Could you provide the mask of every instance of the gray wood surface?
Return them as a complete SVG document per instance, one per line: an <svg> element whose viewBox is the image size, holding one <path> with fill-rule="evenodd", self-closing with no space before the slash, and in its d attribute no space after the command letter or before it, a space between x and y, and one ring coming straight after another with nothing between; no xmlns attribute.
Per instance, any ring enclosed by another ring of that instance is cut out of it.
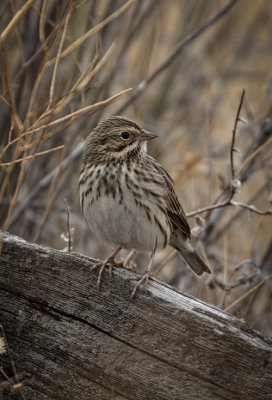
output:
<svg viewBox="0 0 272 400"><path fill-rule="evenodd" d="M142 287L133 300L128 300L135 283L124 281L136 273L120 268L115 268L113 278L106 270L100 293L96 291L97 272L90 272L90 267L95 260L76 254L69 254L26 242L14 236L7 235L4 240L0 262L0 322L4 329L23 389L25 398L29 400L95 399L139 399L143 400L158 399L272 399L271 341L260 334L245 327L236 318L193 298L178 292L158 280L151 280L146 291ZM2 376L2 399L20 399L18 392L8 385ZM12 371L8 357L3 355L1 364L11 377Z"/></svg>

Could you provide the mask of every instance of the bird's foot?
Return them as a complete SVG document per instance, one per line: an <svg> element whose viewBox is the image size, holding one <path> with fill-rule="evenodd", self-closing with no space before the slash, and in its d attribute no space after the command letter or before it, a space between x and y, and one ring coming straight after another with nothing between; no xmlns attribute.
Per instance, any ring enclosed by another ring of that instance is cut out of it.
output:
<svg viewBox="0 0 272 400"><path fill-rule="evenodd" d="M122 262L116 262L114 259L116 255L120 252L121 248L119 248L113 252L106 260L99 262L91 267L90 270L93 271L97 269L98 268L100 268L97 281L97 289L100 290L103 273L106 267L108 266L109 270L110 276L112 276L112 272L113 266L121 267L125 264Z"/></svg>
<svg viewBox="0 0 272 400"><path fill-rule="evenodd" d="M132 280L136 280L137 282L134 288L130 297L130 299L133 299L139 287L143 282L146 288L149 278L153 275L150 270L150 267L148 267L140 277L134 278L135 277L126 279L129 281Z"/></svg>
<svg viewBox="0 0 272 400"><path fill-rule="evenodd" d="M155 254L156 249L156 245L155 248L152 252L150 260L148 266L144 272L141 277L137 278L129 278L126 280L136 280L137 282L131 295L130 298L131 299L134 297L139 287L143 282L146 288L149 278L152 276L151 270L151 266L153 262Z"/></svg>

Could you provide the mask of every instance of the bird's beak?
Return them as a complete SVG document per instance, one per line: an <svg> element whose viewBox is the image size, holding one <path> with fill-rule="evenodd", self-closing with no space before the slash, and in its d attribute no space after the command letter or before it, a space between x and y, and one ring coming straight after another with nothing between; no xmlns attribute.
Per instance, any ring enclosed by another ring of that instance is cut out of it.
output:
<svg viewBox="0 0 272 400"><path fill-rule="evenodd" d="M145 141L156 138L157 136L158 138L158 135L144 130L142 130L141 133L138 138L141 141Z"/></svg>

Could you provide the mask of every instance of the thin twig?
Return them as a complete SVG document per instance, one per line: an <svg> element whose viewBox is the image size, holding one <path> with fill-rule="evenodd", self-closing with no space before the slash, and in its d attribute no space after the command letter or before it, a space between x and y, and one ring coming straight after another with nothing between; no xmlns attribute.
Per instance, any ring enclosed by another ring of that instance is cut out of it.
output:
<svg viewBox="0 0 272 400"><path fill-rule="evenodd" d="M232 179L234 179L235 178L234 163L233 157L235 149L234 147L236 135L237 127L242 106L245 93L245 89L243 89L239 105L238 107L236 116L234 126L232 133L232 137L230 153L230 161L231 167Z"/></svg>
<svg viewBox="0 0 272 400"><path fill-rule="evenodd" d="M227 199L224 202L209 206L196 210L186 214L186 217L189 218L193 217L196 215L198 215L212 210L229 206L236 206L244 208L249 210L259 215L272 215L272 211L271 209L263 211L257 209L255 206L246 204L241 202L237 202L232 200L233 195L231 192L231 196Z"/></svg>
<svg viewBox="0 0 272 400"><path fill-rule="evenodd" d="M237 201L230 200L230 201L229 205L236 206L247 209L259 215L272 215L272 209L271 209L264 211L259 210L253 205L248 205L244 203L240 202L235 202Z"/></svg>
<svg viewBox="0 0 272 400"><path fill-rule="evenodd" d="M221 208L226 207L230 205L230 198L229 198L224 201L224 202L209 206L202 208L199 209L186 214L186 217L189 218L193 217L196 215L198 215L212 210Z"/></svg>

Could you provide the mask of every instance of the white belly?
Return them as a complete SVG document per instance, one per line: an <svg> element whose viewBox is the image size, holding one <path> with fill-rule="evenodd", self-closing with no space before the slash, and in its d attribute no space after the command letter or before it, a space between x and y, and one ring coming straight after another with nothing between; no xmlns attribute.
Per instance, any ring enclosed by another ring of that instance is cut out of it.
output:
<svg viewBox="0 0 272 400"><path fill-rule="evenodd" d="M165 236L157 226L153 218L149 221L144 210L143 212L140 207L136 207L132 201L129 205L126 201L121 205L112 198L104 196L93 203L89 209L85 210L85 216L88 222L91 226L94 232L103 242L107 242L114 246L119 246L128 250L133 249L144 251L151 251L157 248L164 248L169 240L170 230ZM154 214L160 222L162 226L167 226L164 215L157 209Z"/></svg>
<svg viewBox="0 0 272 400"><path fill-rule="evenodd" d="M117 190L115 197L111 194L100 193L100 197L97 199L97 184L94 184L92 190L85 199L83 206L83 212L87 221L98 238L104 242L106 242L113 246L120 247L130 250L134 249L142 251L153 251L155 248L160 249L164 248L169 241L170 235L170 228L167 217L161 206L162 203L160 199L153 199L152 206L147 200L148 195L144 197L141 202L137 201L131 190L125 186L125 182L121 181L121 185L123 196L121 205L120 202L120 197ZM147 208L141 207L142 201ZM148 208L150 210L148 219L147 212Z"/></svg>

